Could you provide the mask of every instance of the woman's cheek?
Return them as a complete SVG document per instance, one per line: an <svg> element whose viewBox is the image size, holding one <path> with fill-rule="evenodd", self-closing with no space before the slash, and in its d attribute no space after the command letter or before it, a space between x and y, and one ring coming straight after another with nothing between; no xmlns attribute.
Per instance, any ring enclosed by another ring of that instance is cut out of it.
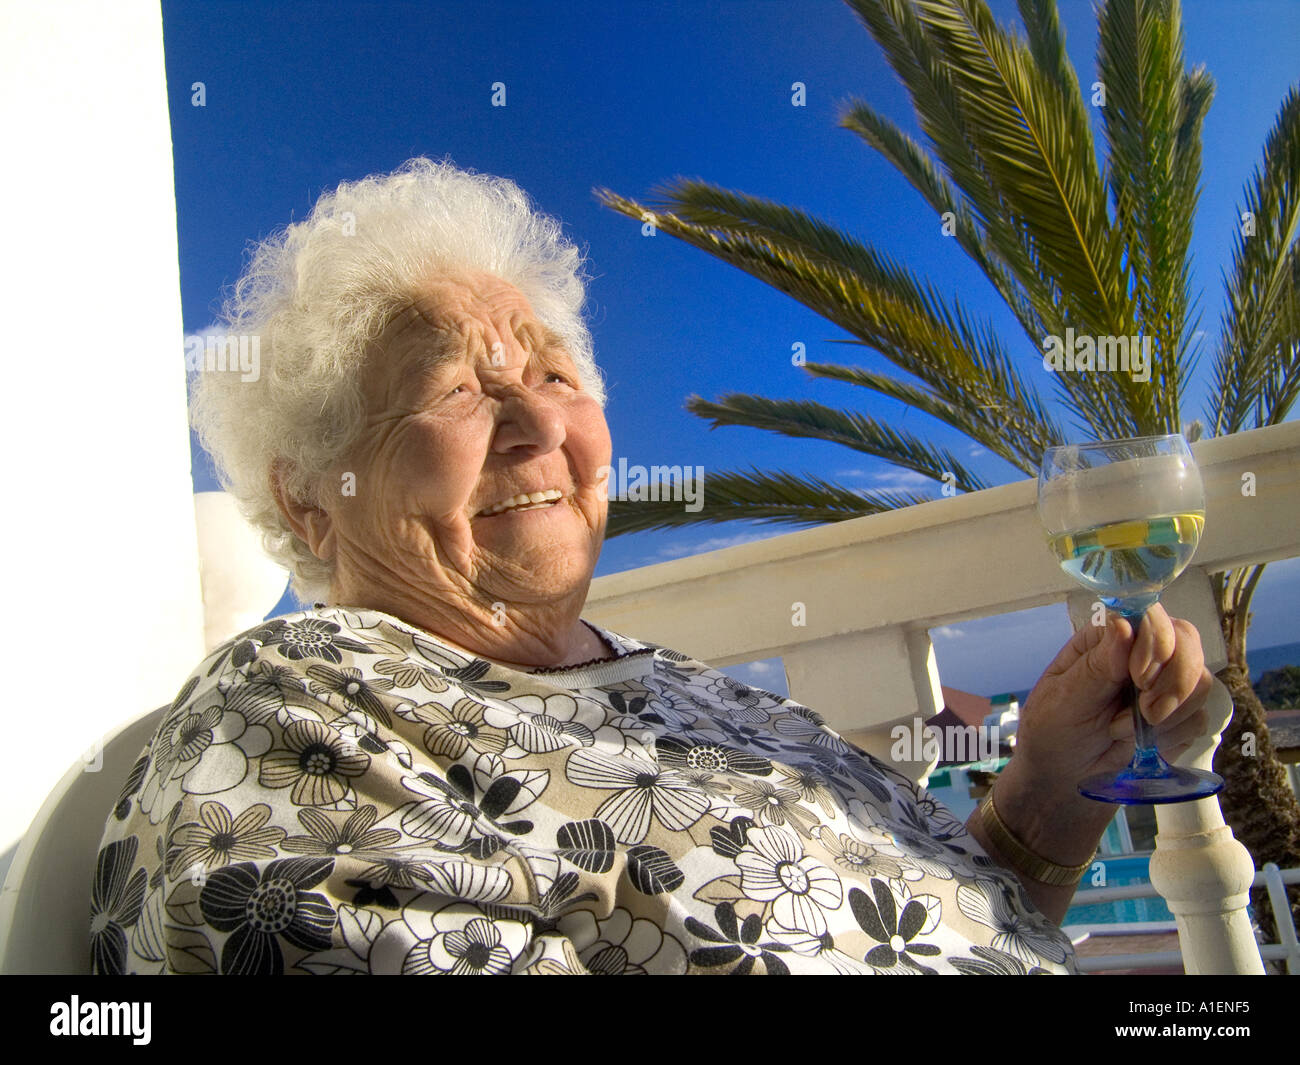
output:
<svg viewBox="0 0 1300 1065"><path fill-rule="evenodd" d="M440 508L454 509L464 506L472 499L489 453L490 435L477 431L480 418L472 410L466 412L464 420L457 427L442 426L443 432L422 432L417 443L403 455L402 475L406 487L422 497L436 502Z"/></svg>
<svg viewBox="0 0 1300 1065"><path fill-rule="evenodd" d="M598 470L609 465L612 454L612 440L603 413L596 401L588 396L575 397L574 405L569 412L569 429L567 446L583 473L589 478L594 478Z"/></svg>

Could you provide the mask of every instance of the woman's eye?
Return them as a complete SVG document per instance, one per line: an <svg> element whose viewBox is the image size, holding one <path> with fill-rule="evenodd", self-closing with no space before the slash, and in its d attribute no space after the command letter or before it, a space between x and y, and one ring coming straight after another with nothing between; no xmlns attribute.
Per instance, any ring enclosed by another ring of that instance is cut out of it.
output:
<svg viewBox="0 0 1300 1065"><path fill-rule="evenodd" d="M548 381L553 378L563 383L568 384L570 383L568 378L559 372L551 371L546 376Z"/></svg>

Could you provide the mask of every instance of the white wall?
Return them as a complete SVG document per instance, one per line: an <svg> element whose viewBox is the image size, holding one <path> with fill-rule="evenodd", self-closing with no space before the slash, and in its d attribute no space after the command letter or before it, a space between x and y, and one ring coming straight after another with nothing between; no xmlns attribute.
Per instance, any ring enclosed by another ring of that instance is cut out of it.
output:
<svg viewBox="0 0 1300 1065"><path fill-rule="evenodd" d="M203 653L203 624L187 431L174 186L160 10L157 0L46 0L0 5L0 116L5 158L0 178L6 240L0 260L6 313L0 408L0 454L4 472L0 537L0 644L4 649L0 721L6 741L0 784L0 865L7 866L13 848L54 783L101 734L127 718L170 700Z"/></svg>

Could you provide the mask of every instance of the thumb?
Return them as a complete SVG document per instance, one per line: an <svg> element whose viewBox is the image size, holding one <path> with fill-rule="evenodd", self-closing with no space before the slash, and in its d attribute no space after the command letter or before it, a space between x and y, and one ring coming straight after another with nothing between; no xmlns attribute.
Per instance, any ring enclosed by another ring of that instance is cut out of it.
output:
<svg viewBox="0 0 1300 1065"><path fill-rule="evenodd" d="M1133 640L1133 629L1128 621L1116 614L1108 614L1106 626L1089 625L1075 634L1075 643L1078 654L1074 669L1108 685L1118 686L1128 678L1130 656Z"/></svg>

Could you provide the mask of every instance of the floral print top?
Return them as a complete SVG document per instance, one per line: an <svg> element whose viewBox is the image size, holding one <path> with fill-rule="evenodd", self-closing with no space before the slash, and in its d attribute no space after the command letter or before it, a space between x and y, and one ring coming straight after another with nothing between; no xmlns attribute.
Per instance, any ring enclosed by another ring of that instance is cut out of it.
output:
<svg viewBox="0 0 1300 1065"><path fill-rule="evenodd" d="M750 687L679 653L592 626L616 651L616 657L567 669L522 672L470 656L391 616L373 610L320 606L258 625L219 648L188 678L129 775L103 834L92 892L91 939L96 973L502 974L629 973L1074 973L1068 937L1035 909L1014 877L994 864L946 808L889 767L850 746L805 706Z"/></svg>

